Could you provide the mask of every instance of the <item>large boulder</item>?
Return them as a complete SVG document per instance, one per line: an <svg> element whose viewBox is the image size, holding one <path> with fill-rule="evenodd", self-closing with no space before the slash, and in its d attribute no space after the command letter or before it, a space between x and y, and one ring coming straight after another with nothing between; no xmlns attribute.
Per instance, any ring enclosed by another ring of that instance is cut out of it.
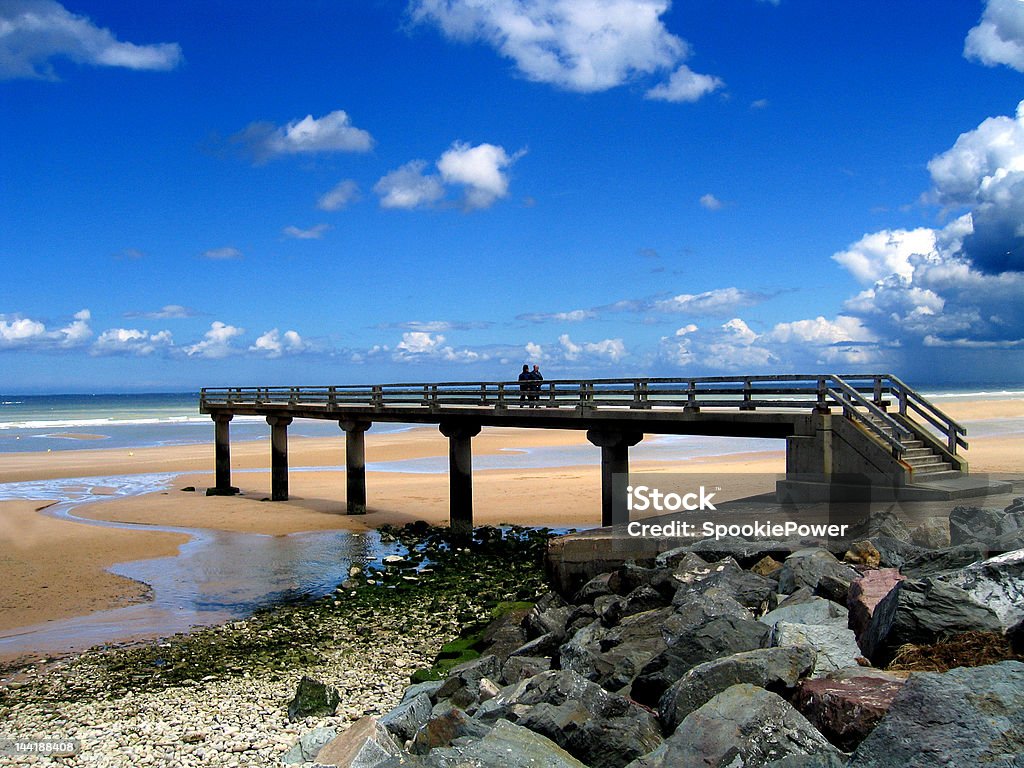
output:
<svg viewBox="0 0 1024 768"><path fill-rule="evenodd" d="M848 595L849 614L848 625L854 632L858 639L868 627L877 604L889 594L904 577L895 567L868 571L862 576L852 582Z"/></svg>
<svg viewBox="0 0 1024 768"><path fill-rule="evenodd" d="M911 541L916 545L928 549L941 549L949 547L951 543L950 538L948 519L936 518L930 518L915 528L911 533Z"/></svg>
<svg viewBox="0 0 1024 768"><path fill-rule="evenodd" d="M872 511L868 517L851 527L848 538L853 539L867 539L878 536L883 536L905 542L911 541L911 532L897 514L890 509Z"/></svg>
<svg viewBox="0 0 1024 768"><path fill-rule="evenodd" d="M298 684L295 695L288 705L288 719L293 722L312 716L330 716L334 714L340 702L340 694L336 688L323 682L307 676L303 676Z"/></svg>
<svg viewBox="0 0 1024 768"><path fill-rule="evenodd" d="M376 768L493 768L498 765L507 768L586 768L586 766L545 737L530 730L501 719L489 732L480 739L449 747L436 748L425 756L399 755L379 764Z"/></svg>
<svg viewBox="0 0 1024 768"><path fill-rule="evenodd" d="M771 626L781 621L804 624L838 624L846 628L848 617L848 610L839 604L821 597L811 596L808 600L794 603L784 603L775 609L760 617L759 621Z"/></svg>
<svg viewBox="0 0 1024 768"><path fill-rule="evenodd" d="M491 725L470 717L463 711L455 707L445 708L439 705L437 709L444 710L432 715L417 732L408 749L414 754L426 754L435 749L449 746L458 739L478 739L486 735L491 730Z"/></svg>
<svg viewBox="0 0 1024 768"><path fill-rule="evenodd" d="M999 509L985 508L973 506L957 506L950 512L949 519L950 542L953 546L978 541L985 542L990 541L1000 535L1000 530L1005 512Z"/></svg>
<svg viewBox="0 0 1024 768"><path fill-rule="evenodd" d="M821 581L827 577L849 585L858 575L857 571L848 565L840 562L832 553L825 549L809 548L794 553L787 558L779 572L778 587L780 592L788 594L801 587L806 587L813 592L817 590Z"/></svg>
<svg viewBox="0 0 1024 768"><path fill-rule="evenodd" d="M637 701L648 706L655 707L666 690L691 668L701 663L737 653L767 646L771 630L768 626L751 618L728 615L719 615L683 628L667 648L648 662L633 682L630 695Z"/></svg>
<svg viewBox="0 0 1024 768"><path fill-rule="evenodd" d="M539 599L522 620L521 624L527 635L527 639L531 640L544 634L553 633L565 635L568 618L572 608L561 596L554 592L548 592Z"/></svg>
<svg viewBox="0 0 1024 768"><path fill-rule="evenodd" d="M665 624L676 615L671 607L625 617L616 627L607 628L598 620L580 630L558 650L561 669L572 671L611 690L617 690L630 682L648 662L667 647L666 636L671 634Z"/></svg>
<svg viewBox="0 0 1024 768"><path fill-rule="evenodd" d="M742 605L756 612L761 612L776 589L774 581L752 572L743 570L733 558L729 557L713 563L706 563L698 558L699 564L688 563L684 560L673 574L678 587L672 603L677 605L685 601L690 594L703 594L714 587L729 594Z"/></svg>
<svg viewBox="0 0 1024 768"><path fill-rule="evenodd" d="M337 729L332 727L319 727L302 735L294 746L281 756L281 762L286 765L292 765L301 763L312 762L321 749L337 735Z"/></svg>
<svg viewBox="0 0 1024 768"><path fill-rule="evenodd" d="M795 688L801 680L811 673L815 665L816 653L810 646L792 646L761 649L739 653L695 666L669 687L659 702L659 718L666 733L671 733L689 714L702 706L715 696L733 685L746 682L785 696Z"/></svg>
<svg viewBox="0 0 1024 768"><path fill-rule="evenodd" d="M957 668L944 673L920 673L912 675L892 702L888 713L854 753L849 763L850 768L932 768L936 766L1021 766L1024 753L1024 663L1008 661L997 664L970 668Z"/></svg>
<svg viewBox="0 0 1024 768"><path fill-rule="evenodd" d="M1002 625L998 616L992 609L975 602L969 594L959 587L932 579L908 580L899 583L875 608L870 624L860 637L860 646L864 653L875 665L882 666L888 664L897 649L905 643L931 644L945 637L968 631L1001 631Z"/></svg>
<svg viewBox="0 0 1024 768"><path fill-rule="evenodd" d="M384 715L380 717L379 722L402 744L413 739L420 727L424 725L431 716L433 706L429 697L426 693L421 693L411 699L402 703Z"/></svg>
<svg viewBox="0 0 1024 768"><path fill-rule="evenodd" d="M905 561L900 570L907 576L918 579L959 570L973 563L981 561L987 558L989 553L988 545L976 541L951 547L934 550L927 550L916 556Z"/></svg>
<svg viewBox="0 0 1024 768"><path fill-rule="evenodd" d="M829 741L844 751L852 751L868 735L887 712L893 700L904 684L903 680L885 678L877 676L855 676L842 679L820 679L806 680L801 684L793 702L797 709L827 737Z"/></svg>
<svg viewBox="0 0 1024 768"><path fill-rule="evenodd" d="M498 658L493 655L487 655L463 663L452 668L447 678L434 695L435 701L449 700L454 706L464 709L474 704L479 699L480 683L482 679L499 680L501 667Z"/></svg>
<svg viewBox="0 0 1024 768"><path fill-rule="evenodd" d="M335 768L371 768L400 753L401 749L384 726L371 716L365 716L354 723L321 748L316 755L316 764Z"/></svg>
<svg viewBox="0 0 1024 768"><path fill-rule="evenodd" d="M943 582L957 586L969 594L973 600L991 609L998 617L1004 632L1024 619L1024 549L1000 555L969 566L958 572L940 577Z"/></svg>
<svg viewBox="0 0 1024 768"><path fill-rule="evenodd" d="M760 768L773 761L793 754L840 754L799 712L780 696L750 684L737 684L727 689L687 716L668 739L658 749L630 763L629 768L676 768L694 766L713 768Z"/></svg>
<svg viewBox="0 0 1024 768"><path fill-rule="evenodd" d="M853 632L844 626L832 624L820 624L816 625L779 622L773 626L770 643L774 647L809 646L815 649L816 661L810 677L819 678L841 669L858 665L858 660L862 655Z"/></svg>
<svg viewBox="0 0 1024 768"><path fill-rule="evenodd" d="M631 760L656 748L662 740L656 718L647 710L626 698L612 693L570 671L549 671L501 690L498 695L481 705L474 718L488 723L503 719L519 724L547 737L592 768L620 768Z"/></svg>

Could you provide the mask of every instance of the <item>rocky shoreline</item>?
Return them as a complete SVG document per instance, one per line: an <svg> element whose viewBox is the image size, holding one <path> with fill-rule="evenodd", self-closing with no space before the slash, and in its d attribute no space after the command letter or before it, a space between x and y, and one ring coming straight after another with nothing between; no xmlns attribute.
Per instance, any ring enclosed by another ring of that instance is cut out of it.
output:
<svg viewBox="0 0 1024 768"><path fill-rule="evenodd" d="M679 548L659 555L653 563L628 563L595 577L570 594L547 593L528 611L503 615L473 646L481 655L451 669L443 679L408 686L399 705L380 717L366 716L347 729L322 728L304 735L282 762L307 768L487 767L654 768L713 766L724 768L914 768L1024 765L1024 498L1001 510L957 506L946 521L933 520L910 532L893 513L879 513L864 521L855 538L826 547L797 542L722 541ZM917 672L926 661L942 671ZM767 553L790 552L781 562Z"/></svg>

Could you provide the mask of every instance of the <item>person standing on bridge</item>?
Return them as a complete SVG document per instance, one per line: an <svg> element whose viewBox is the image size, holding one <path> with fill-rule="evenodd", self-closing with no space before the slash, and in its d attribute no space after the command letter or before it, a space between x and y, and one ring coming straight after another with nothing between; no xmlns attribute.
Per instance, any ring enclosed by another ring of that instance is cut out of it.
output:
<svg viewBox="0 0 1024 768"><path fill-rule="evenodd" d="M535 383L530 385L530 394L529 398L531 402L530 407L537 407L540 396L541 384L538 382L543 381L543 377L539 370L539 366L535 364L532 371L529 374L530 380Z"/></svg>
<svg viewBox="0 0 1024 768"><path fill-rule="evenodd" d="M522 408L529 398L529 393L532 386L532 376L528 364L524 364L521 372L518 377L520 392L519 407Z"/></svg>

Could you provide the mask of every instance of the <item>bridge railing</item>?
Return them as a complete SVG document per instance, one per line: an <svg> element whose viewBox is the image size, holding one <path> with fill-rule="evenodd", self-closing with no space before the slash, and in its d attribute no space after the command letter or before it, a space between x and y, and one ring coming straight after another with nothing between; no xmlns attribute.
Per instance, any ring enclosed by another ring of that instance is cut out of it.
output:
<svg viewBox="0 0 1024 768"><path fill-rule="evenodd" d="M204 388L201 392L201 409L226 408L236 405L309 407L343 411L347 407L369 407L377 409L420 407L431 409L478 407L500 409L528 407L589 409L610 408L651 409L675 409L693 413L703 409L811 409L822 412L836 407L888 445L898 458L904 450L903 443L912 432L885 410L896 401L901 416L919 415L944 438L952 454L958 446L966 447L966 430L897 378L889 374L819 375L785 375L666 378L562 379L539 381L442 382L359 385Z"/></svg>

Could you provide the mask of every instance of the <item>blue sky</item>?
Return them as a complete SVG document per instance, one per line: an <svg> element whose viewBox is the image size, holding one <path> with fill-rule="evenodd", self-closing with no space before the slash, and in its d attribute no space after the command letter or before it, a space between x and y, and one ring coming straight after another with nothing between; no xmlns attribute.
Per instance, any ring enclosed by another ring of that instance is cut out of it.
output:
<svg viewBox="0 0 1024 768"><path fill-rule="evenodd" d="M0 391L180 390L199 386L514 378L522 362L537 362L548 377L889 370L915 383L1024 384L1024 108L1024 4L1021 0L824 3L808 0L353 0L281 3L0 0Z"/></svg>

